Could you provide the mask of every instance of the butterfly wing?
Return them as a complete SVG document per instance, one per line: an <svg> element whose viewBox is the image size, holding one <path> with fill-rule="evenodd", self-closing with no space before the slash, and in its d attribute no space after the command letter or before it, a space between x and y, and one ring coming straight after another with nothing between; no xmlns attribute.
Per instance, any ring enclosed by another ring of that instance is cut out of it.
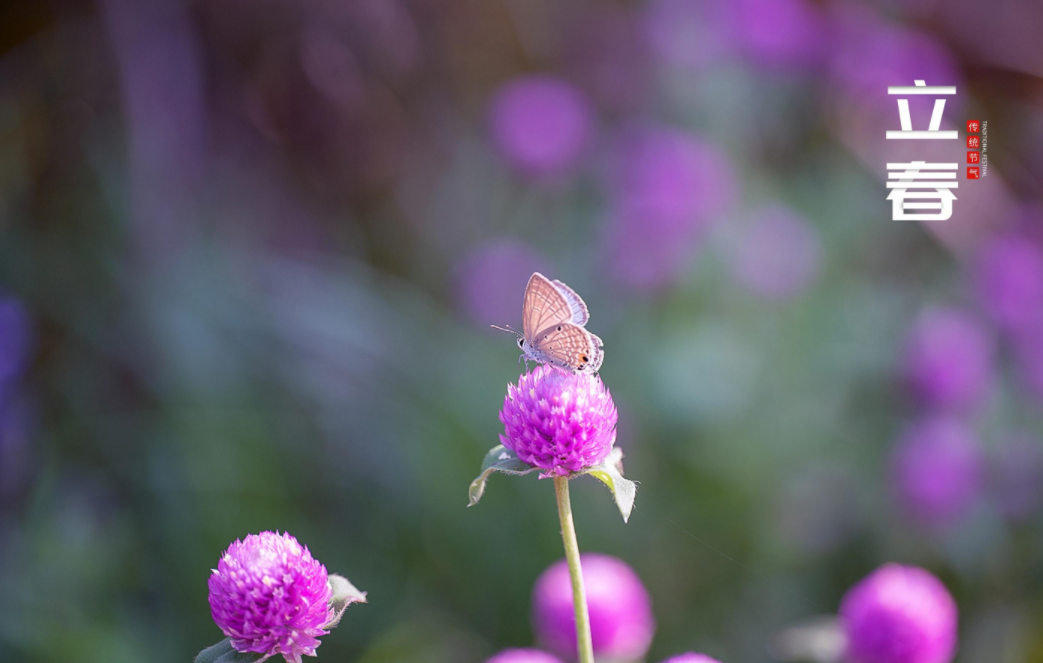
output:
<svg viewBox="0 0 1043 663"><path fill-rule="evenodd" d="M589 311L583 299L572 289L560 280L554 280L552 283L563 295L568 303L572 316L570 321L574 324L584 326L589 320Z"/></svg>
<svg viewBox="0 0 1043 663"><path fill-rule="evenodd" d="M595 362L599 365L604 356L593 335L581 326L566 322L562 322L539 333L536 339L532 341L533 350L549 363L572 370L589 370Z"/></svg>
<svg viewBox="0 0 1043 663"><path fill-rule="evenodd" d="M594 346L594 353L589 363L584 365L580 370L586 370L593 373L597 373L602 365L604 358L604 345L602 339L593 333L590 333Z"/></svg>
<svg viewBox="0 0 1043 663"><path fill-rule="evenodd" d="M573 315L573 310L566 295L548 279L536 271L530 278L525 293L523 305L523 331L524 337L528 343L534 344L537 335L541 330L552 329L561 324L572 321Z"/></svg>

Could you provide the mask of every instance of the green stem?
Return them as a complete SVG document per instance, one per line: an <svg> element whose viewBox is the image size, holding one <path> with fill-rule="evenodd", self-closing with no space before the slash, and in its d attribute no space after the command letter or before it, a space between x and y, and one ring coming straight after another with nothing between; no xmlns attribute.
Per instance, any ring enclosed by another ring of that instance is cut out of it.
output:
<svg viewBox="0 0 1043 663"><path fill-rule="evenodd" d="M572 587L577 639L578 663L594 663L593 650L588 609L580 559L580 554L573 521L567 477L557 476L554 481L563 540Z"/></svg>

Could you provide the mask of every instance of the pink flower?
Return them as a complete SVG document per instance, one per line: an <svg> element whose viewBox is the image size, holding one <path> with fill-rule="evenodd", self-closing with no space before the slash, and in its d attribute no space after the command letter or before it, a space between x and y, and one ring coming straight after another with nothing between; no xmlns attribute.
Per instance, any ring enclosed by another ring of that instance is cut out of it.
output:
<svg viewBox="0 0 1043 663"><path fill-rule="evenodd" d="M486 663L562 663L557 657L542 651L535 649L508 649L501 652L486 661Z"/></svg>
<svg viewBox="0 0 1043 663"><path fill-rule="evenodd" d="M993 348L993 341L988 328L971 315L952 308L932 308L923 312L916 321L908 339L906 349L906 379L919 400L928 406L944 409L965 409L976 405L983 397L991 381Z"/></svg>
<svg viewBox="0 0 1043 663"><path fill-rule="evenodd" d="M503 157L519 170L529 175L550 177L565 175L577 165L591 141L593 112L582 92L571 84L558 78L542 75L534 75L515 78L502 86L496 93L490 105L489 122L493 142Z"/></svg>
<svg viewBox="0 0 1043 663"><path fill-rule="evenodd" d="M978 256L975 275L977 293L982 305L996 323L1008 330L1016 331L1037 320L1043 313L1043 252L1035 243L1018 236L1004 236L989 243Z"/></svg>
<svg viewBox="0 0 1043 663"><path fill-rule="evenodd" d="M889 564L880 568L849 590L841 601L840 615L848 639L846 661L850 663L949 663L954 655L957 642L957 607L944 585L930 573L920 568Z"/></svg>
<svg viewBox="0 0 1043 663"><path fill-rule="evenodd" d="M655 624L649 595L636 573L623 561L607 555L588 553L581 555L581 560L589 610L594 653L599 659L631 661L642 659L649 649L655 630ZM575 621L570 578L566 562L564 558L548 568L537 580L533 594L533 619L538 638L543 646L569 660L576 659Z"/></svg>
<svg viewBox="0 0 1043 663"><path fill-rule="evenodd" d="M691 652L679 654L663 661L663 663L720 663L719 661L703 654Z"/></svg>
<svg viewBox="0 0 1043 663"><path fill-rule="evenodd" d="M315 656L319 642L318 637L326 634L325 626L333 620L334 613L330 605L332 593L326 568L312 557L310 552L288 533L281 534L266 531L232 543L209 578L209 601L214 621L231 641L237 651L264 654L264 658L280 654L287 662L300 663L302 655Z"/></svg>
<svg viewBox="0 0 1043 663"><path fill-rule="evenodd" d="M983 476L983 458L974 434L966 426L955 419L944 417L931 417L910 426L902 435L894 451L893 462L893 473L895 488L902 503L916 519L926 524L943 526L951 524L965 515L980 495Z"/></svg>
<svg viewBox="0 0 1043 663"><path fill-rule="evenodd" d="M503 446L512 450L524 462L543 469L542 477L564 476L598 464L608 456L615 441L618 415L610 393L599 377L581 373L571 373L549 366L541 365L520 377L517 386L509 385L500 417L506 431L499 436Z"/></svg>

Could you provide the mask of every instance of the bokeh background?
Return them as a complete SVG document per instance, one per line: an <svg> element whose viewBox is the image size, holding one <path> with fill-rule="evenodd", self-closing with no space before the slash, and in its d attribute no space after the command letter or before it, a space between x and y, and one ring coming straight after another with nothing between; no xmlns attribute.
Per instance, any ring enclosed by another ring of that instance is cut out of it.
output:
<svg viewBox="0 0 1043 663"><path fill-rule="evenodd" d="M534 268L567 282L585 297L607 353L602 375L616 397L627 475L641 482L635 513L625 526L604 488L590 478L573 483L580 546L620 557L635 568L651 592L658 628L649 661L692 648L731 662L766 662L773 633L835 609L847 587L887 560L922 565L944 580L961 607L961 662L1043 661L1043 525L1039 512L1043 475L1043 186L1043 7L1033 2L674 0L639 2L520 0L110 0L4 2L0 23L0 659L33 662L185 661L221 637L208 614L206 578L230 540L265 529L290 530L328 566L371 594L320 647L322 659L367 662L479 662L502 647L531 645L530 594L538 573L562 556L552 486L533 477L494 477L480 506L466 509L466 488L500 431L497 409L519 371L514 340L487 325L519 323L524 282ZM989 121L989 172L981 182L961 181L953 220L937 225L892 222L884 185L884 131L898 124L886 87L926 76L929 84L957 84L945 122Z"/></svg>

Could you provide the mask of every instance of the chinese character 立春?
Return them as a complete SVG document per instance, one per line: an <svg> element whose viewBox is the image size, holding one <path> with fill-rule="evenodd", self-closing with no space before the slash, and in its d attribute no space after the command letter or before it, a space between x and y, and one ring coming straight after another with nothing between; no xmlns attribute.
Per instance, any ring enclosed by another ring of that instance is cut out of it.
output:
<svg viewBox="0 0 1043 663"><path fill-rule="evenodd" d="M959 187L956 178L957 163L927 163L923 161L915 161L910 163L888 163L889 179L886 186L893 190L887 199L893 202L893 220L933 221L950 219L952 212L952 201L957 198L951 190Z"/></svg>
<svg viewBox="0 0 1043 663"><path fill-rule="evenodd" d="M928 130L913 131L908 98L900 98L898 103L901 127L900 131L886 130L886 139L958 139L958 131L940 131L940 125L945 105L945 99L936 99L933 109ZM955 95L956 90L955 86L937 86L927 87L924 80L914 80L915 86L888 86L888 94L923 95L929 94L942 95Z"/></svg>

